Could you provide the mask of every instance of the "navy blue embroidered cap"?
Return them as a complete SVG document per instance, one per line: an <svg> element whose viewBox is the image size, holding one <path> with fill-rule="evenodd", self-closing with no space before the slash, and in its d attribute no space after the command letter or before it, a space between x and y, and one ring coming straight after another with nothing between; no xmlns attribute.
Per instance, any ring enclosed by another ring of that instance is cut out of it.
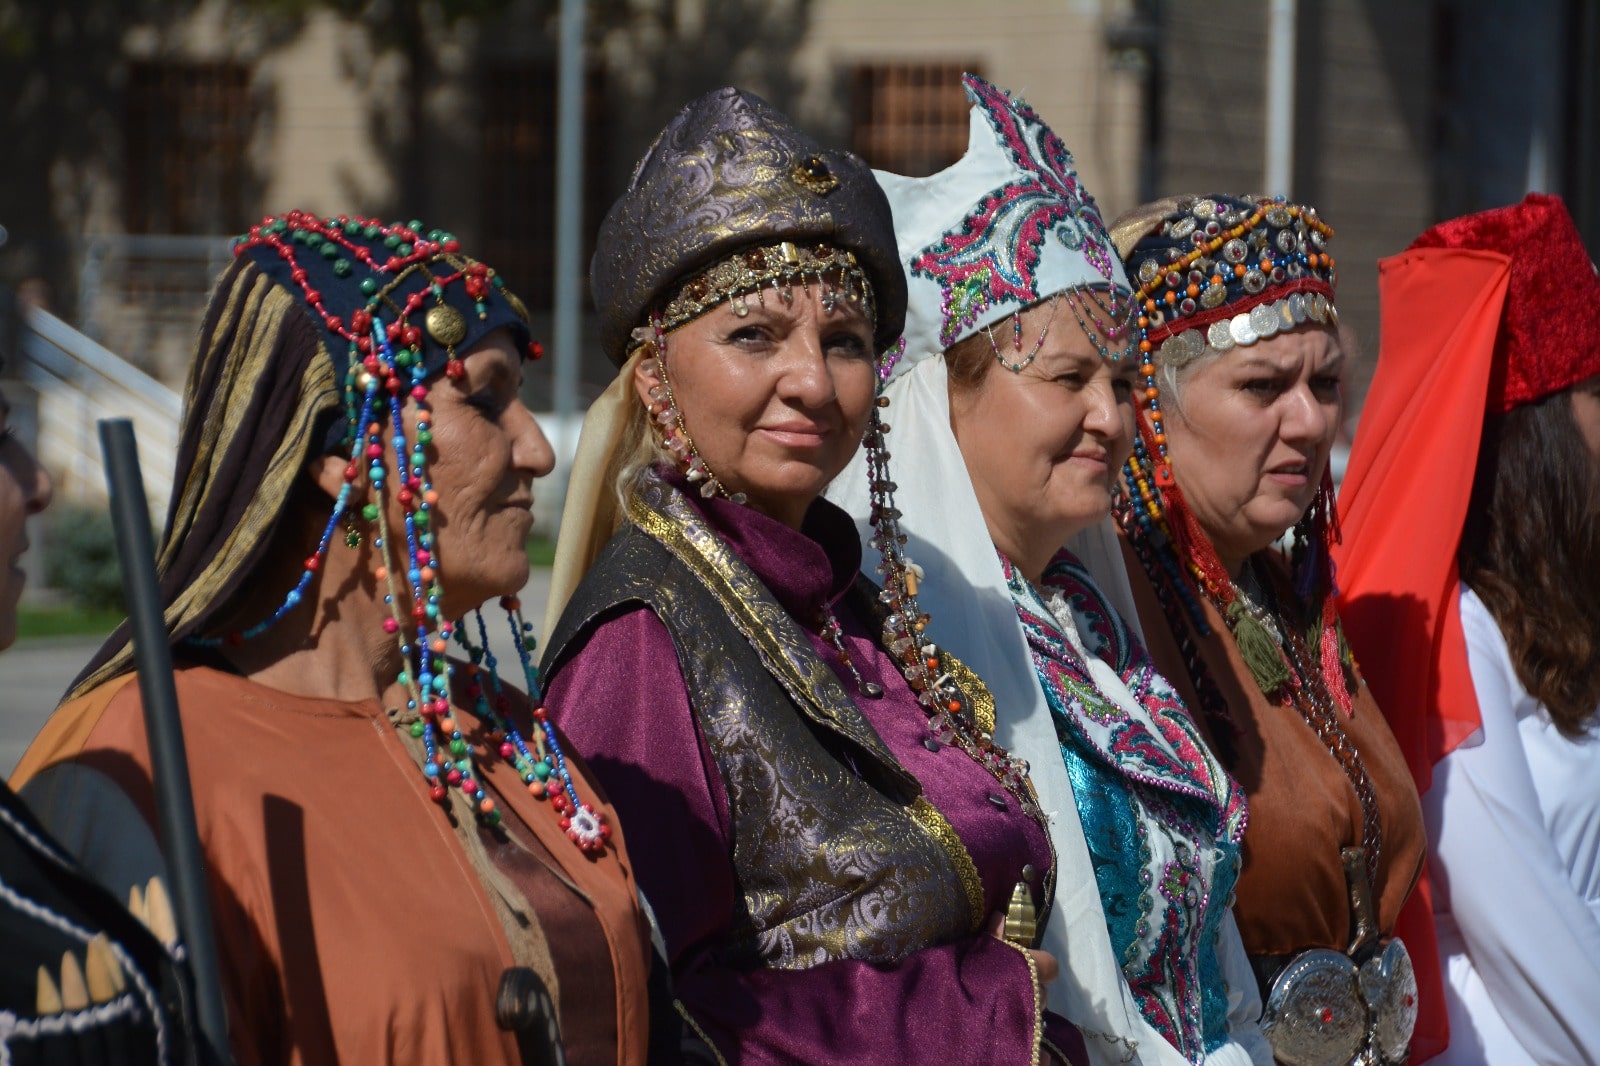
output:
<svg viewBox="0 0 1600 1066"><path fill-rule="evenodd" d="M421 223L387 224L377 219L343 215L328 217L296 211L264 219L233 243L234 256L250 258L260 270L298 299L320 330L322 341L341 378L357 363L375 359L373 326L379 323L401 369L420 365L428 379L443 371L453 377L460 376L460 355L496 329L510 329L517 349L527 358L539 358L543 349L530 336L527 309L493 269L461 253L458 241L448 232L423 227ZM335 450L347 437L343 424L331 428L326 450Z"/></svg>

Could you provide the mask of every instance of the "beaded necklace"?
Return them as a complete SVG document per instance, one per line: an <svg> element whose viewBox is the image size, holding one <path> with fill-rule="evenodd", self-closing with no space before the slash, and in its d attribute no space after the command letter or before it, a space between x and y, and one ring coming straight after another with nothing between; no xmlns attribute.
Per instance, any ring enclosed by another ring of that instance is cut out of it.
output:
<svg viewBox="0 0 1600 1066"><path fill-rule="evenodd" d="M1342 726L1326 673L1314 660L1303 635L1283 619L1284 607L1279 603L1269 577L1257 573L1253 560L1247 576L1270 603L1270 607L1260 604L1248 589L1237 587L1237 600L1255 623L1271 635L1284 656L1288 676L1286 684L1280 691L1317 735L1344 772L1356 794L1363 813L1363 844L1369 885L1376 886L1382 839L1382 826L1373 785L1359 753Z"/></svg>

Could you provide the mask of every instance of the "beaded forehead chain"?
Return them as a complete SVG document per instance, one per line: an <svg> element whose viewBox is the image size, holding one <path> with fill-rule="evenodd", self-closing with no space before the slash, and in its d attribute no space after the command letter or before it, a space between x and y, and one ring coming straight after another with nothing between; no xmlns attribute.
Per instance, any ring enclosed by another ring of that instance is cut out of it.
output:
<svg viewBox="0 0 1600 1066"><path fill-rule="evenodd" d="M601 852L611 832L603 817L579 797L557 738L546 719L531 653L534 642L515 597L503 598L533 708L531 747L513 723L480 612L474 612L482 645L473 645L462 625L442 616L441 564L434 529L439 495L430 478L430 460L434 445L430 384L433 372L424 336L445 353L445 378L459 382L467 372L455 347L471 336L466 315L446 298L458 283L481 321L491 321L489 301L499 296L524 321L527 313L492 269L460 255L456 239L438 230L423 232L421 225L386 226L377 220L293 214L261 222L235 244L235 255L269 248L289 267L289 279L329 332L347 340L349 363L343 386L349 460L329 519L295 586L269 618L227 636L191 638L202 647L236 645L267 631L303 602L327 554L334 530L349 513L364 480L367 485L359 515L378 529L372 543L381 559L373 574L384 587L384 631L395 639L404 666L395 680L407 696L405 708L390 709L390 717L423 745L423 780L433 800L448 805L451 787L459 791L482 823L493 828L503 821L450 706L457 666L445 655L452 639L467 651L470 662L460 667L466 693L492 736L493 746L536 799L550 799L570 840L585 852ZM311 253L331 262L333 276L345 285L361 264L369 275L355 284L364 301L344 318L328 310L326 295L312 287L300 257ZM408 440L404 412L409 402L417 420L414 437ZM398 530L390 524L391 503L404 515ZM543 349L530 342L527 357L538 358ZM422 328L410 319L423 310ZM382 262L372 248L389 250ZM395 470L385 465L392 452Z"/></svg>

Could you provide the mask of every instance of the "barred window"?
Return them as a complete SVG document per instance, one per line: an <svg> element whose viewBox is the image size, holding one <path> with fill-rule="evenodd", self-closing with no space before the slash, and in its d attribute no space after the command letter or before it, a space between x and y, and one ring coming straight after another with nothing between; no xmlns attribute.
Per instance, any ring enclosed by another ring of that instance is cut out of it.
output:
<svg viewBox="0 0 1600 1066"><path fill-rule="evenodd" d="M247 216L245 197L249 177L246 154L253 123L249 68L234 62L142 61L131 63L128 80L123 219L130 233L213 234L233 232Z"/></svg>
<svg viewBox="0 0 1600 1066"><path fill-rule="evenodd" d="M554 62L521 61L488 67L483 74L481 187L479 231L483 258L505 276L507 283L535 311L552 307L556 200L557 70ZM609 198L604 194L609 131L603 74L592 67L586 77L584 109L584 210L582 263L586 269Z"/></svg>
<svg viewBox="0 0 1600 1066"><path fill-rule="evenodd" d="M852 148L874 167L912 176L927 176L960 160L968 144L969 108L961 82L963 72L982 73L977 62L865 63L854 68L852 80L853 125Z"/></svg>

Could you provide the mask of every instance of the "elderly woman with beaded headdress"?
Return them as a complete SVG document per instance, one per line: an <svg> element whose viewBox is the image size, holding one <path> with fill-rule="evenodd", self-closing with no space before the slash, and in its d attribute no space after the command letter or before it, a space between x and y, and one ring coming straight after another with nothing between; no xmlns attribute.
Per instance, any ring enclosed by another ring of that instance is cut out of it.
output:
<svg viewBox="0 0 1600 1066"><path fill-rule="evenodd" d="M693 101L660 133L602 227L591 275L607 353L622 369L607 395L590 411L564 520L551 611L561 611L546 651L552 713L587 753L629 827L640 883L660 923L682 1013L726 1062L1035 1062L1079 1045L1075 1031L1044 1011L1055 959L1031 947L1048 909L1053 863L1042 816L1023 767L988 737L994 707L981 683L949 656L922 645L914 590L859 581L860 546L849 517L819 494L878 426L876 388L880 357L899 335L906 301L887 201L857 157L823 150L762 100L730 87Z"/></svg>
<svg viewBox="0 0 1600 1066"><path fill-rule="evenodd" d="M1109 517L1114 474L1133 446L1131 291L1094 202L1080 183L1068 150L1031 108L971 74L964 81L972 107L968 153L949 169L925 179L877 174L890 199L910 295L903 353L886 374L894 483L871 451L828 491L851 508L889 587L914 586L930 616L922 637L957 653L983 677L996 698L996 739L1027 760L1050 823L1058 871L1044 946L1062 960L1062 975L1051 989L1051 1005L1081 1027L1096 1062L1239 1064L1270 1061L1270 1052L1253 1023L1260 1006L1227 909L1245 820L1245 801L1119 612L1132 609ZM902 511L902 543L880 521L891 510Z"/></svg>
<svg viewBox="0 0 1600 1066"><path fill-rule="evenodd" d="M500 676L478 607L496 599L507 611L524 681L535 682L515 596L526 579L532 481L552 468L552 452L518 394L524 358L534 354L522 303L446 232L298 212L264 220L242 237L210 303L186 392L173 496L159 554L165 617L179 661L176 681L218 936L233 1048L237 1061L514 1063L563 1043L567 1062L636 1063L646 1060L649 933L614 819L575 754L537 706ZM17 769L23 794L101 881L123 894L162 868L153 837L149 758L126 630L118 630L86 669Z"/></svg>
<svg viewBox="0 0 1600 1066"><path fill-rule="evenodd" d="M1139 437L1125 471L1124 529L1138 608L1153 654L1201 719L1224 762L1249 793L1250 814L1235 914L1266 1003L1262 1024L1280 1061L1297 1065L1405 1061L1417 1011L1418 984L1396 924L1422 864L1424 843L1418 797L1399 747L1347 649L1334 606L1330 545L1337 535L1328 458L1342 418L1343 351L1334 302L1335 265L1325 246L1333 233L1312 208L1273 199L1180 196L1134 210L1112 229L1119 250L1137 282L1138 336L1142 352ZM1275 546L1289 534L1288 557Z"/></svg>

